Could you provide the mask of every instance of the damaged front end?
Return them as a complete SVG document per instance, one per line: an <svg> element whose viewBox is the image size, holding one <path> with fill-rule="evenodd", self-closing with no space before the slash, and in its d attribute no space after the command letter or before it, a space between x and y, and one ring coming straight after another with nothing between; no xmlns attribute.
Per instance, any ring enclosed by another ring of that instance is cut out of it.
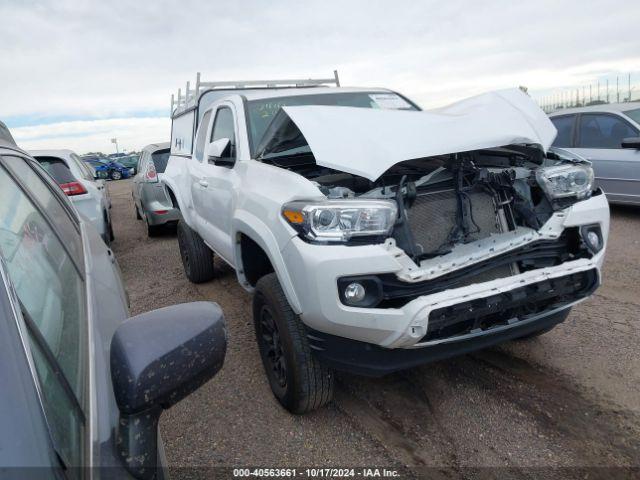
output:
<svg viewBox="0 0 640 480"><path fill-rule="evenodd" d="M593 195L603 198L602 192L593 190L593 170L585 160L561 158L548 149L554 135L525 132L526 126L507 137L515 142L499 144L500 121L493 132L470 143L455 139L451 141L451 153L437 153L429 146L405 150L429 155L392 163L381 173L366 174L363 161L354 167L348 158L340 158L337 150L325 149L313 128L303 133L290 121L287 141L296 148L293 154L264 155L262 161L293 171L313 182L326 199L291 202L283 207L283 216L306 242L317 245L382 245L399 267L385 272L361 264L356 272L327 272L327 278L334 278L341 306L359 308L372 318L373 331L362 334L376 337L381 312L402 312L409 322L400 330L378 341L380 345L396 347L418 346L504 327L565 308L590 295L599 284L600 253L605 247L608 215L605 201L583 207ZM407 112L389 119L407 118L407 125L423 112ZM415 132L405 134L407 143L421 143ZM546 117L537 125L536 133L546 129ZM346 313L332 309L333 322ZM581 208L595 212L576 219ZM477 117L469 125L482 127ZM371 148L372 140L365 151L377 155ZM313 323L313 313L306 316Z"/></svg>

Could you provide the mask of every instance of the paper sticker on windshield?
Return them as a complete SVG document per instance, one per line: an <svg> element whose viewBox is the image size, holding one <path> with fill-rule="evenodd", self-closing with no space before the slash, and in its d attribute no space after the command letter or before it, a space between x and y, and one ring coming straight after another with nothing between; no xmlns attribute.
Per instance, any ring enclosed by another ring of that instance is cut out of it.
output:
<svg viewBox="0 0 640 480"><path fill-rule="evenodd" d="M412 108L411 104L398 95L394 93L381 93L377 94L369 94L369 96L379 108L384 109L408 109Z"/></svg>

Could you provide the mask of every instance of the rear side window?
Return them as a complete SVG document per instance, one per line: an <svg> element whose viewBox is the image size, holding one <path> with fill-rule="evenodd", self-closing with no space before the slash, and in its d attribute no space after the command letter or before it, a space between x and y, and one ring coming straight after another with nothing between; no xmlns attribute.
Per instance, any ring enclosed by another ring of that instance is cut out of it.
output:
<svg viewBox="0 0 640 480"><path fill-rule="evenodd" d="M84 264L82 242L77 218L72 215L73 208L61 189L49 179L50 189L45 181L46 174L42 171L42 178L30 167L29 161L20 157L7 156L3 157L5 163L21 182L28 187L31 194L40 205L42 209L54 223L66 248L79 267Z"/></svg>
<svg viewBox="0 0 640 480"><path fill-rule="evenodd" d="M62 159L54 157L37 157L36 159L40 164L59 185L76 181L76 179L67 165Z"/></svg>
<svg viewBox="0 0 640 480"><path fill-rule="evenodd" d="M204 114L198 130L196 143L195 154L196 160L202 162L204 153L205 142L207 134L207 130L209 125L209 121L211 116L211 109Z"/></svg>
<svg viewBox="0 0 640 480"><path fill-rule="evenodd" d="M82 441L84 416L81 405L85 403L86 373L86 328L85 285L74 264L55 232L40 210L18 186L5 170L0 165L0 190L4 199L0 204L0 252L7 266L8 273L21 304L24 316L32 320L35 330L29 330L30 344L43 398L43 406L55 445L67 464L81 465L83 455Z"/></svg>
<svg viewBox="0 0 640 480"><path fill-rule="evenodd" d="M80 171L82 176L87 180L92 181L94 180L94 175L90 167L79 157L75 154L71 154L72 162L73 160Z"/></svg>
<svg viewBox="0 0 640 480"><path fill-rule="evenodd" d="M158 150L152 154L152 159L157 173L164 173L167 165L170 154L169 148L164 150Z"/></svg>
<svg viewBox="0 0 640 480"><path fill-rule="evenodd" d="M619 149L624 138L638 136L638 131L621 118L616 115L608 114L582 114L580 120L578 146L582 148L598 148Z"/></svg>
<svg viewBox="0 0 640 480"><path fill-rule="evenodd" d="M572 137L575 115L567 115L563 116L551 118L551 120L558 132L557 136L552 146L564 148L572 146Z"/></svg>

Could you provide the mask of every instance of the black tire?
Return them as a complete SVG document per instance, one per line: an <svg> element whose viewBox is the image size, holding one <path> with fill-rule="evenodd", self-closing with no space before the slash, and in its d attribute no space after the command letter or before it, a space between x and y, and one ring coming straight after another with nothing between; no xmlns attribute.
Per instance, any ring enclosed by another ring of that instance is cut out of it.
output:
<svg viewBox="0 0 640 480"><path fill-rule="evenodd" d="M271 273L261 278L257 283L253 303L253 314L257 340L262 360L273 394L283 407L295 415L312 411L325 405L333 398L334 380L334 372L324 365L311 353L303 324L290 307L275 273Z"/></svg>
<svg viewBox="0 0 640 480"><path fill-rule="evenodd" d="M112 170L110 173L110 176L112 180L119 180L122 178L122 174L120 171L116 170Z"/></svg>
<svg viewBox="0 0 640 480"><path fill-rule="evenodd" d="M524 336L516 339L518 341L520 341L532 339L547 333L552 330L560 323L564 322L570 313L571 311L571 307L552 315L558 321L551 326L541 329Z"/></svg>
<svg viewBox="0 0 640 480"><path fill-rule="evenodd" d="M208 281L214 278L214 270L213 253L198 234L194 231L183 221L178 221L177 232L178 243L186 276L192 283L200 283Z"/></svg>

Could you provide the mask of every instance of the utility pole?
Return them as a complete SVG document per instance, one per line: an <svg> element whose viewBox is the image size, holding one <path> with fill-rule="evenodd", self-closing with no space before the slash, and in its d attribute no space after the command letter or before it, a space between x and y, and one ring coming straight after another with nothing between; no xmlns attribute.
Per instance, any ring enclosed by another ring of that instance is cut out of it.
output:
<svg viewBox="0 0 640 480"><path fill-rule="evenodd" d="M112 138L111 141L111 143L114 143L116 148L116 153L119 153L117 138Z"/></svg>
<svg viewBox="0 0 640 480"><path fill-rule="evenodd" d="M607 79L606 82L606 102L609 103L609 79Z"/></svg>
<svg viewBox="0 0 640 480"><path fill-rule="evenodd" d="M627 101L631 102L631 75L629 72L628 77L628 99Z"/></svg>
<svg viewBox="0 0 640 480"><path fill-rule="evenodd" d="M619 78L620 77L616 76L616 103L618 103L620 102L619 87Z"/></svg>

